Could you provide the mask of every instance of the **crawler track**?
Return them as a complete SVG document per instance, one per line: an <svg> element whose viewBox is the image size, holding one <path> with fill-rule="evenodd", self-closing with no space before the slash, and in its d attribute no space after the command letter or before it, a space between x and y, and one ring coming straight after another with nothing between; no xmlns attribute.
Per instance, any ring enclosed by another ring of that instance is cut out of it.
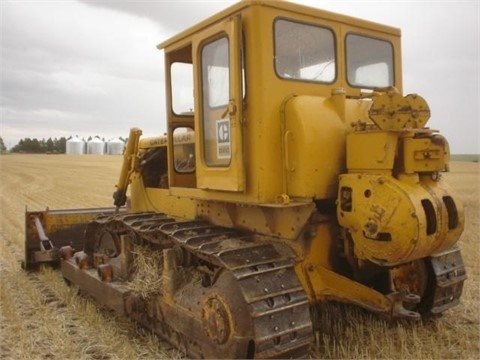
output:
<svg viewBox="0 0 480 360"><path fill-rule="evenodd" d="M313 339L313 333L308 300L298 280L293 267L293 254L290 248L283 244L274 241L258 240L251 234L213 225L203 220L187 221L176 221L162 214L143 213L106 216L99 216L91 222L86 233L86 252L93 252L97 247L99 235L107 231L116 238L123 234L129 234L137 242L146 243L163 248L181 248L186 256L192 258L187 266L191 268L200 264L209 269L211 274L195 285L191 283L185 285L190 294L207 291L215 282L218 276L229 276L235 279L234 291L240 293L243 297L240 307L248 309L248 328L242 330L242 337L250 337L243 352L243 357L267 358L277 357L284 358L306 356ZM175 327L175 319L159 325L158 315L156 320L150 320L150 326L159 334L177 345L182 344L190 355L198 357L212 355L203 351L202 336L193 336ZM183 318L182 321L192 321L205 331L208 340L223 345L230 330L221 328L232 326L230 318L236 316L235 309L224 310L233 312L228 316L216 308L213 314L215 326L211 328L202 322L208 322L204 314L210 310L203 308L200 314L193 314L190 319ZM176 306L191 309L194 305L180 299ZM220 352L213 354L217 357L224 357L230 353L221 351L222 346L218 346ZM227 298L230 294L222 294L218 288L214 295ZM172 340L172 332L177 333ZM232 338L238 334L230 334Z"/></svg>

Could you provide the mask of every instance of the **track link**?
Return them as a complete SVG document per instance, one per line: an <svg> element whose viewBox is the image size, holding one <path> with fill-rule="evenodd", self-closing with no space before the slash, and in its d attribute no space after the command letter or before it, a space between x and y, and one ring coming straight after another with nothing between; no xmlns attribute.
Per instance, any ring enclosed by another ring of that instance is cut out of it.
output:
<svg viewBox="0 0 480 360"><path fill-rule="evenodd" d="M93 220L87 229L87 243L92 243L100 229L120 234L124 233L135 234L136 238L154 244L170 244L169 248L177 245L218 272L230 272L236 281L236 286L243 296L243 300L248 309L251 320L251 333L253 338L245 352L249 357L260 358L285 358L306 356L313 339L313 331L308 300L294 270L294 252L286 245L274 240L258 240L251 234L237 230L213 225L206 220L176 221L163 214L152 213L120 214L110 216L100 216ZM195 343L195 339L189 339L190 334L183 333L183 344ZM186 352L193 356L204 355L195 351L190 351L187 347Z"/></svg>
<svg viewBox="0 0 480 360"><path fill-rule="evenodd" d="M459 304L463 288L463 284L467 277L466 272L459 248L455 245L454 247L442 252L428 258L427 262L429 265L434 278L434 288L433 295L430 306L430 312L433 314L439 314L446 310Z"/></svg>

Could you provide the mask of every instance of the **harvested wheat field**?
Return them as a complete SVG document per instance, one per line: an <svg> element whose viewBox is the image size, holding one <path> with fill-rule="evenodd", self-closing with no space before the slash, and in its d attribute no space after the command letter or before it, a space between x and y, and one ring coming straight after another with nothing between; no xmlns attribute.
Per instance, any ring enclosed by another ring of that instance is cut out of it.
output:
<svg viewBox="0 0 480 360"><path fill-rule="evenodd" d="M0 269L1 273L0 294L0 359L141 359L182 358L180 354L156 337L129 322L95 306L89 299L79 296L65 284L60 273L47 267L34 274L25 273L20 267L23 253L25 205L31 210L71 208L112 206L112 195L122 160L121 156L71 155L2 155L0 159ZM311 353L312 358L475 359L480 358L480 296L479 197L479 163L456 162L451 164L451 173L443 175L457 191L466 211L466 228L460 242L469 277L465 285L461 305L444 313L443 317L417 323L409 322L390 323L354 307L332 304L325 307L321 315L324 331L319 334Z"/></svg>

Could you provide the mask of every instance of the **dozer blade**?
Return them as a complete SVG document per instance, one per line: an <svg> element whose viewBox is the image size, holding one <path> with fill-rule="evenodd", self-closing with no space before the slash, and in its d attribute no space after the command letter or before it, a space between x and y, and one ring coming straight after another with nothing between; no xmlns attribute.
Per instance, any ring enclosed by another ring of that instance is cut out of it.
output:
<svg viewBox="0 0 480 360"><path fill-rule="evenodd" d="M25 257L21 267L27 270L35 269L39 264L44 263L57 264L60 259L60 249L64 246L70 246L77 251L83 249L83 241L85 229L88 222L96 216L103 214L107 215L115 212L116 208L100 208L57 210L31 211L25 211Z"/></svg>

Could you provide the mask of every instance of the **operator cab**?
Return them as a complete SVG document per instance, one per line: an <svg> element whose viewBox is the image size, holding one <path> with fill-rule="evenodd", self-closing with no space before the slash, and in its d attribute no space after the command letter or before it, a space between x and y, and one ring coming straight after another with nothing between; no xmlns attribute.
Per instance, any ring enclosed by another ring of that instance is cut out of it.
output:
<svg viewBox="0 0 480 360"><path fill-rule="evenodd" d="M328 189L309 189L309 184L299 185L288 169L297 169L298 176L309 176L309 172L319 172L298 157L309 156L303 153L289 154L290 140L286 128L288 120L282 119L289 97L304 95L326 100L339 88L347 99L360 97L362 90L393 86L401 92L400 33L398 29L282 1L268 1L246 0L239 3L158 45L165 53L168 135L169 144L180 134L188 132L195 134L195 170L187 173L177 167L178 147L169 147L168 154L170 190L173 195L185 194L186 188L190 197L257 203L275 203L279 196L286 195L296 199L334 196L336 190L329 179L345 169L338 164L321 186ZM340 122L345 121L345 113L353 110L342 105L335 108ZM348 131L349 124L336 124L339 134ZM325 143L325 147L344 145ZM319 119L333 116L318 114ZM340 158L333 161L345 162Z"/></svg>

